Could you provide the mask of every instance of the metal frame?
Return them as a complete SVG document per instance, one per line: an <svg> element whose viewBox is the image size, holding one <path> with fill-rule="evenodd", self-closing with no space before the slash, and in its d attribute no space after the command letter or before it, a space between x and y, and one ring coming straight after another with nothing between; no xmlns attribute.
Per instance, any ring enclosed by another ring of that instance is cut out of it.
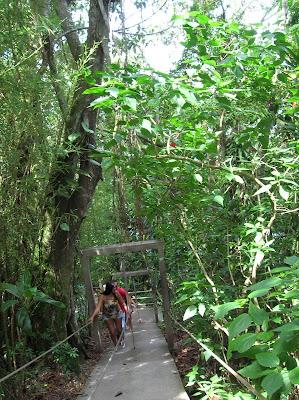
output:
<svg viewBox="0 0 299 400"><path fill-rule="evenodd" d="M111 245L90 247L86 248L80 250L81 261L86 289L86 294L88 301L89 312L92 314L96 307L96 303L94 295L89 265L89 257L113 254L124 253L147 250L157 250L158 254L161 283L161 287L165 325L166 329L167 342L169 350L174 350L174 344L172 322L168 312L170 312L170 304L166 271L164 249L162 240L151 240L149 241L144 241L127 243ZM94 320L93 329L93 335L98 351L102 351L101 338L97 315Z"/></svg>

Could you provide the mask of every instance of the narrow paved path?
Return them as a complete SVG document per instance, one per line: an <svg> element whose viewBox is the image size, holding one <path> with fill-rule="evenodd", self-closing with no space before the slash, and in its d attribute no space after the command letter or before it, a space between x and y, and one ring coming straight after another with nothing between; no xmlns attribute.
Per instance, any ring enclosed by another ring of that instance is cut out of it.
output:
<svg viewBox="0 0 299 400"><path fill-rule="evenodd" d="M120 400L190 400L185 391L175 364L168 350L167 344L161 331L155 323L154 314L152 308L143 308L133 313L133 324L135 349L133 343L133 337L131 332L126 331L126 346L124 350L120 348L114 355L108 365L107 364L114 348L110 346L102 357L89 378L85 386L82 390L82 395L78 396L76 400L111 400L116 398ZM138 324L138 317L143 321Z"/></svg>

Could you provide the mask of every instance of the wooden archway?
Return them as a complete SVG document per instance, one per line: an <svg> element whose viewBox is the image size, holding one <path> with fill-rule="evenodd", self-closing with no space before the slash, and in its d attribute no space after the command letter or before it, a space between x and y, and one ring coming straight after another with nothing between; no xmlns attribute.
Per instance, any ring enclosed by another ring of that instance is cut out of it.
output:
<svg viewBox="0 0 299 400"><path fill-rule="evenodd" d="M166 329L167 341L169 350L174 350L174 345L173 332L171 319L168 313L170 310L170 303L166 271L164 249L162 240L151 240L149 241L144 241L127 243L111 245L90 247L86 248L80 250L81 262L83 269L84 278L86 290L86 294L88 302L89 311L91 315L96 308L96 304L91 277L89 265L89 257L104 255L142 251L145 250L157 250L158 254L161 283L161 287L165 325ZM98 351L102 351L102 348L100 332L97 315L94 320L93 329L93 337L96 343Z"/></svg>

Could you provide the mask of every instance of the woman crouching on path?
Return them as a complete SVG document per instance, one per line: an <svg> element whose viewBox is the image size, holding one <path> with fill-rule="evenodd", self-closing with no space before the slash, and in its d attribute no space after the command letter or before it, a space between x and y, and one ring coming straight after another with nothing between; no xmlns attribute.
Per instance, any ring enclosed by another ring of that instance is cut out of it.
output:
<svg viewBox="0 0 299 400"><path fill-rule="evenodd" d="M105 290L102 295L100 295L97 306L92 315L86 323L93 322L94 318L99 311L102 311L102 316L107 326L112 340L115 347L117 343L117 339L120 337L122 330L122 313L119 305L119 301L123 306L127 313L129 312L127 306L124 301L122 297L119 293L115 288L113 282L107 282ZM117 331L115 333L114 322L116 327Z"/></svg>

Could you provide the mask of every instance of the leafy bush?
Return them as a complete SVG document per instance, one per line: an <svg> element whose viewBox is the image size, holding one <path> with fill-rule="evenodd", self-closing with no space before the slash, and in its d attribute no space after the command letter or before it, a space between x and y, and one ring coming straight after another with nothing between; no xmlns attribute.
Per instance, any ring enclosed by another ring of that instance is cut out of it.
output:
<svg viewBox="0 0 299 400"><path fill-rule="evenodd" d="M54 362L61 366L67 375L70 372L78 372L80 368L79 356L78 349L74 347L73 347L68 343L63 343L55 349L53 351Z"/></svg>

